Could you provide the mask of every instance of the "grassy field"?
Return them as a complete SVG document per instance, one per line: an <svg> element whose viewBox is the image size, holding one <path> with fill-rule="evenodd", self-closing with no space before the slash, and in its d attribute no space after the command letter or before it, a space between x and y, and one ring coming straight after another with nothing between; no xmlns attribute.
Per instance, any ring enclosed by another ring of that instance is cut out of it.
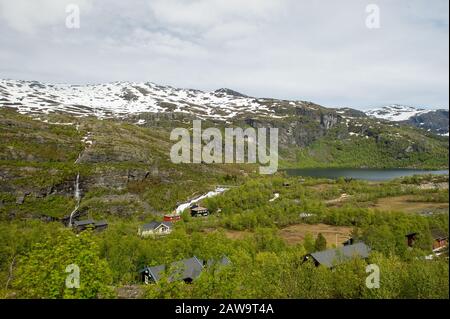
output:
<svg viewBox="0 0 450 319"><path fill-rule="evenodd" d="M333 245L337 247L341 246L344 241L350 238L350 235L352 231L352 227L344 226L339 226L329 225L320 223L318 224L299 224L291 225L287 227L280 230L279 233L280 236L287 244L292 245L298 244L303 242L306 236L309 232L315 239L320 232L327 241L327 246L332 247Z"/></svg>
<svg viewBox="0 0 450 319"><path fill-rule="evenodd" d="M419 213L433 211L448 211L449 207L449 203L442 203L424 202L414 201L416 196L412 195L406 195L402 196L398 196L382 198L378 199L376 203L373 207L380 210L389 211L401 211L409 213Z"/></svg>

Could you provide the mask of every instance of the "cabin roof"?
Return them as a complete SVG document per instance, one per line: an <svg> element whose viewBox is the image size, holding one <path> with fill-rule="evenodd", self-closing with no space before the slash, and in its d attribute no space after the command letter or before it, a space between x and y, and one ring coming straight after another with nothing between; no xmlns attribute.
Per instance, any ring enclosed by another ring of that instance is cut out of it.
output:
<svg viewBox="0 0 450 319"><path fill-rule="evenodd" d="M108 225L107 221L103 220L95 222L95 226L97 227L106 226Z"/></svg>
<svg viewBox="0 0 450 319"><path fill-rule="evenodd" d="M446 232L439 229L432 229L431 232L432 236L434 240L439 240L446 239L448 238L448 234Z"/></svg>
<svg viewBox="0 0 450 319"><path fill-rule="evenodd" d="M74 224L76 226L82 226L91 225L95 224L95 221L91 219L86 220L74 221L73 225Z"/></svg>
<svg viewBox="0 0 450 319"><path fill-rule="evenodd" d="M199 206L191 208L192 211L202 211L207 210L207 208Z"/></svg>
<svg viewBox="0 0 450 319"><path fill-rule="evenodd" d="M329 268L344 262L354 257L363 258L368 258L370 251L370 247L361 242L352 245L348 245L335 249L330 249L322 251L316 252L310 254L317 262Z"/></svg>
<svg viewBox="0 0 450 319"><path fill-rule="evenodd" d="M153 230L157 229L160 225L163 225L169 228L172 228L172 223L163 221L163 222L152 221L152 222L145 224L142 226L142 230Z"/></svg>
<svg viewBox="0 0 450 319"><path fill-rule="evenodd" d="M203 268L203 264L198 258L194 256L194 257L174 262L170 264L169 268L172 269L172 273L170 274L168 279L169 281L189 279L196 279L200 274ZM157 265L159 266L146 267L140 271L143 272L148 271L155 281L159 281L164 275L166 269L166 265Z"/></svg>

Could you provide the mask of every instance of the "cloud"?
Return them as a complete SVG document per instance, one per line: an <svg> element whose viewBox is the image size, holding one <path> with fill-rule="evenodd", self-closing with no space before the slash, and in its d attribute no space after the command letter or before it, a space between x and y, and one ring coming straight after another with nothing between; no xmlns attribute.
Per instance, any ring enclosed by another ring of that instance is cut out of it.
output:
<svg viewBox="0 0 450 319"><path fill-rule="evenodd" d="M87 11L91 8L87 0L57 0L35 0L31 1L23 0L16 0L12 1L8 0L0 0L0 16L6 23L10 27L18 31L28 33L34 33L37 29L54 25L59 25L64 26L66 15L67 17L66 8L68 4L75 4Z"/></svg>
<svg viewBox="0 0 450 319"><path fill-rule="evenodd" d="M247 1L231 0L226 1L218 0L201 0L197 1L187 0L157 0L149 2L149 5L154 14L154 17L163 24L169 27L176 27L195 28L203 30L225 23L232 21L243 20L249 20L268 19L282 7L281 2L277 0L245 0Z"/></svg>
<svg viewBox="0 0 450 319"><path fill-rule="evenodd" d="M366 5L375 1L348 0L344 2L305 0L161 0L99 1L32 0L0 0L0 76L56 82L85 83L122 80L149 81L177 86L211 90L221 87L229 87L250 95L309 100L329 106L349 106L361 108L389 103L402 103L421 106L448 107L449 64L448 19L448 1L402 0L395 1L377 0L380 9L381 29L368 29L365 24ZM76 30L65 29L65 6L69 3L79 3L81 7L81 28Z"/></svg>

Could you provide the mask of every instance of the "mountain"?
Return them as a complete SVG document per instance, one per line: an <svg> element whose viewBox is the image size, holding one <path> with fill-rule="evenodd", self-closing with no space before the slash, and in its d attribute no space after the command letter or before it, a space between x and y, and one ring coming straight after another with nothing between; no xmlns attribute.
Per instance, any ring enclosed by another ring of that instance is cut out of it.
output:
<svg viewBox="0 0 450 319"><path fill-rule="evenodd" d="M433 110L402 105L395 104L370 110L366 112L367 116L380 119L411 125L442 136L448 136L449 132L449 111L444 109Z"/></svg>
<svg viewBox="0 0 450 319"><path fill-rule="evenodd" d="M287 166L326 166L429 167L440 166L432 153L448 150L448 146L421 131L410 129L399 124L421 116L424 121L440 123L428 115L435 114L429 111L400 106L392 106L366 113L348 108L332 109L307 101L293 101L268 98L254 98L224 87L210 93L192 89L183 89L159 85L153 83L119 82L85 85L50 84L34 81L0 80L0 108L11 109L40 121L56 125L80 126L94 119L119 121L146 128L165 126L165 130L188 123L193 119L203 119L206 126L211 125L222 127L226 125L237 125L241 127L279 127L280 160ZM135 150L131 152L113 154L106 153L91 155L106 160L129 158L139 162L145 162L145 151ZM84 142L93 142L87 134ZM397 122L380 121L379 117Z"/></svg>
<svg viewBox="0 0 450 319"><path fill-rule="evenodd" d="M151 83L118 82L95 85L82 85L48 84L32 81L0 80L0 101L2 105L17 108L20 113L25 114L63 112L77 116L84 116L93 115L100 118L126 117L133 114L146 113L179 113L192 114L201 119L215 119L224 121L246 113L251 113L266 116L273 116L277 103L267 104L266 99L259 99L246 96L238 92L224 88L211 92L203 92L198 90L173 88L169 86L162 86ZM301 104L300 102L293 105Z"/></svg>
<svg viewBox="0 0 450 319"><path fill-rule="evenodd" d="M311 102L249 97L229 89L206 92L189 89L180 89L148 83L117 82L106 84L77 86L73 85L57 85L28 81L0 80L0 219L35 217L47 219L67 217L75 206L73 192L79 187L82 199L78 213L91 212L124 216L152 214L171 211L179 202L208 191L215 185L238 183L256 174L258 165L240 164L175 164L170 161L170 149L175 142L170 140L170 133L174 127L192 128L192 119L202 119L202 127L216 127L222 130L226 127L275 127L279 129L279 168L299 167L448 168L448 139L407 125L380 120L353 109L331 109Z"/></svg>

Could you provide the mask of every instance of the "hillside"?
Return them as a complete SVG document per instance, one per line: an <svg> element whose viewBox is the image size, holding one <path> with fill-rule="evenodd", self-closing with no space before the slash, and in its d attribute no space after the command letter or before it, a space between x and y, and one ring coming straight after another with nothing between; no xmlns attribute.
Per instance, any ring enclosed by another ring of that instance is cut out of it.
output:
<svg viewBox="0 0 450 319"><path fill-rule="evenodd" d="M67 217L76 204L73 199L76 176L80 173L81 205L78 212L112 213L119 216L157 214L173 210L176 204L208 190L219 184L238 184L257 172L256 165L236 164L193 165L170 163L169 152L173 143L169 138L171 130L176 127L192 128L192 119L203 119L203 127L213 126L222 129L229 126L250 127L279 127L279 167L377 167L448 168L448 139L407 126L367 117L363 112L350 109L330 109L310 102L252 98L228 89L222 89L209 93L145 84L117 83L87 86L48 85L35 82L2 80L0 84L0 154L1 202L0 209L2 218L37 217L46 219Z"/></svg>
<svg viewBox="0 0 450 319"><path fill-rule="evenodd" d="M383 182L288 177L281 171L273 176L259 175L256 164L173 164L170 160L170 132L174 127L192 128L192 119L202 118L202 127L273 127L279 128L279 167L410 167L439 168L448 166L448 139L410 126L372 118L357 110L327 108L313 103L250 98L226 89L207 94L212 99L198 100L196 105L180 103L174 111L156 108L162 101L138 106L106 93L98 102L75 100L84 105L52 105L70 93L45 97L54 99L38 103L44 93L38 92L15 99L3 88L2 94L9 97L0 109L0 298L294 298L448 298L447 260L438 257L431 263L416 257L431 254L432 229L448 234L448 176L421 176ZM300 263L308 253L339 246L350 237L366 242L373 250L369 262L385 265L382 272L402 278L394 288L388 286L380 293L364 288L366 263L361 260L341 265L334 271L308 263ZM166 265L193 256L202 260L219 260L225 256L231 261L231 267L219 270L206 268L192 284L159 282L153 285L143 285L139 270L146 266ZM178 205L223 185L227 188L224 194L198 202L212 213L208 216L194 217L185 210L170 234L156 238L140 238L137 231L147 223L160 221ZM80 266L94 284L81 290L65 288L65 268L68 260ZM108 226L102 231L75 233L66 225L71 211L76 222L84 219L105 220ZM405 234L412 231L420 232L421 236L413 250L406 245ZM221 117L222 108L210 103L217 94L225 98L225 117ZM306 280L317 285L317 289L304 288ZM267 273L276 274L268 280Z"/></svg>
<svg viewBox="0 0 450 319"><path fill-rule="evenodd" d="M394 105L385 106L380 108L373 109L366 112L367 116L371 117L413 126L435 134L448 137L449 129L449 110L441 109L434 110L394 104Z"/></svg>

